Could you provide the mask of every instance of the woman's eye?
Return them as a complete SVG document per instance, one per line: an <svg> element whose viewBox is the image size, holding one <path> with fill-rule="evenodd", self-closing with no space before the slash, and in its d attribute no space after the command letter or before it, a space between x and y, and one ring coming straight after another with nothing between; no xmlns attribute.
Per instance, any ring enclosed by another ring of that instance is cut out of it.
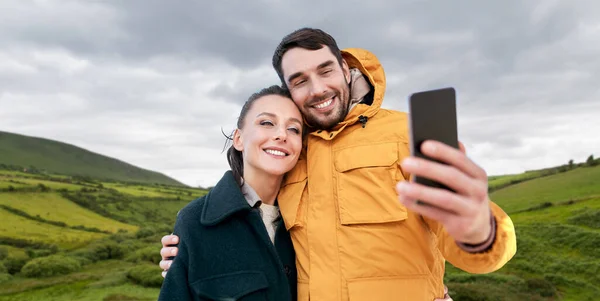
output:
<svg viewBox="0 0 600 301"><path fill-rule="evenodd" d="M297 134L300 134L300 130L296 128L289 128L289 130Z"/></svg>
<svg viewBox="0 0 600 301"><path fill-rule="evenodd" d="M262 121L261 120L260 125L267 125L272 126L273 124L272 122L268 121Z"/></svg>

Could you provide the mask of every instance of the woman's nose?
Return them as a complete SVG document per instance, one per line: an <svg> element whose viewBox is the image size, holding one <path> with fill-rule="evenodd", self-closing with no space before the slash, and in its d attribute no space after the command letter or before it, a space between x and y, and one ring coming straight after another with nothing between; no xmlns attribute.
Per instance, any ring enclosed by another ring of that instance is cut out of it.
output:
<svg viewBox="0 0 600 301"><path fill-rule="evenodd" d="M275 135L274 140L279 140L286 141L287 137L287 130L284 128L279 127L276 132Z"/></svg>

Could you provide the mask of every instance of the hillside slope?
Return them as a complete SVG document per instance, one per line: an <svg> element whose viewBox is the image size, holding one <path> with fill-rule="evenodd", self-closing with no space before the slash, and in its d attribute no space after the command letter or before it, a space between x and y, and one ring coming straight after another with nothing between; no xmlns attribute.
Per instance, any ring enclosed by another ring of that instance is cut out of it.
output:
<svg viewBox="0 0 600 301"><path fill-rule="evenodd" d="M472 275L461 271L448 264L445 281L450 289L450 293L454 300L537 300L541 301L562 300L597 300L600 293L600 251L597 247L600 243L600 166L593 167L580 167L570 171L542 177L502 188L492 193L490 198L511 215L517 234L517 253L506 266L496 272L485 275Z"/></svg>
<svg viewBox="0 0 600 301"><path fill-rule="evenodd" d="M116 159L95 153L76 146L52 140L27 136L0 131L0 164L27 167L33 166L37 169L59 174L85 176L98 179L146 183L153 183L184 186L183 184L160 173L140 168Z"/></svg>

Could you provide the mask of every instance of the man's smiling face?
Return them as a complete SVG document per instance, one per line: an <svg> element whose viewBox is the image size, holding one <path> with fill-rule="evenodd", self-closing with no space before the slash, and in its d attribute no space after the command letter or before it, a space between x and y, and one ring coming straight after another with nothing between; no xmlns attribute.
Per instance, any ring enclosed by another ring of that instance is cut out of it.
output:
<svg viewBox="0 0 600 301"><path fill-rule="evenodd" d="M322 129L329 129L344 120L348 112L349 106L349 91L350 73L345 60L341 65L328 47L324 47L317 50L309 50L298 47L290 49L283 55L281 63L284 79L294 101L304 116L309 125Z"/></svg>

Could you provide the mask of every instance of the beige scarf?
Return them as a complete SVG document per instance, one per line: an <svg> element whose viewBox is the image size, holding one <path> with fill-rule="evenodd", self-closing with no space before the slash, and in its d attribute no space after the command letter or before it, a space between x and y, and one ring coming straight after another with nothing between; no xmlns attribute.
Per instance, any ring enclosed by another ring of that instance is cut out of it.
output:
<svg viewBox="0 0 600 301"><path fill-rule="evenodd" d="M350 71L351 78L350 85L350 89L349 112L357 104L361 103L366 95L370 92L370 87L365 76L361 73L359 69L353 67Z"/></svg>

